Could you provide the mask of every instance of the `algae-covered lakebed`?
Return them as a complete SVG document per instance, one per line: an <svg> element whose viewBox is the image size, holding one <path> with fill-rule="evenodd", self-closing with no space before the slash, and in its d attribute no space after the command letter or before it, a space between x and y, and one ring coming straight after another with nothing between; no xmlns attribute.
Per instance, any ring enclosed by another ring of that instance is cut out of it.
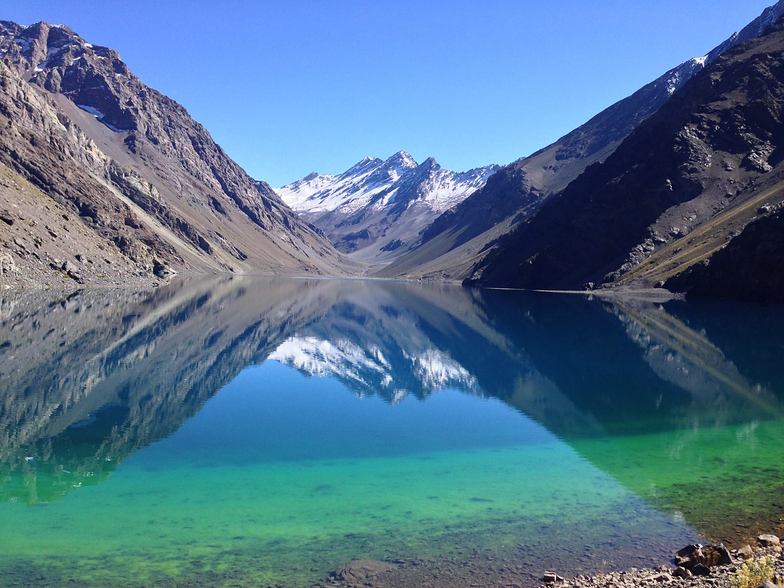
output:
<svg viewBox="0 0 784 588"><path fill-rule="evenodd" d="M68 297L42 292L3 299L0 426L0 583L7 585L312 585L352 559L507 562L534 576L547 566L566 573L662 564L679 545L705 537L736 542L760 529L774 529L784 514L783 412L782 311L769 307L602 301L573 297L374 282L226 279L174 284L151 292L84 291Z"/></svg>

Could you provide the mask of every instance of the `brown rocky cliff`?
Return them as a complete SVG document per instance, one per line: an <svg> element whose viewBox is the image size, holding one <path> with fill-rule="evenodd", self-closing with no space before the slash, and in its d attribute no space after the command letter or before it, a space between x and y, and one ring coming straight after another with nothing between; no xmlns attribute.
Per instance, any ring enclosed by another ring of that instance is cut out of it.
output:
<svg viewBox="0 0 784 588"><path fill-rule="evenodd" d="M94 242L131 260L139 273L151 276L156 263L182 271L213 271L289 273L341 273L343 262L332 246L306 223L298 219L264 182L254 182L212 139L204 127L192 119L181 105L143 84L112 49L90 45L68 28L38 23L27 28L3 21L0 25L0 56L4 64L0 115L4 116L2 164L58 203L95 234ZM8 208L14 198L10 192L0 209ZM34 211L28 210L26 216L35 217Z"/></svg>

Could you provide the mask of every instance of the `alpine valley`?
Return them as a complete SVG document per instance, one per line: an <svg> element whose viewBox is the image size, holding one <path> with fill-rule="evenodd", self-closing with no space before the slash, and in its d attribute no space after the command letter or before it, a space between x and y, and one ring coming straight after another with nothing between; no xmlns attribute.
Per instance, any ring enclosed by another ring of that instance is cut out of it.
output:
<svg viewBox="0 0 784 588"><path fill-rule="evenodd" d="M6 287L156 282L178 273L254 273L300 275L361 276L452 281L481 286L539 289L664 288L692 295L762 300L784 299L780 266L784 160L784 0L704 55L685 61L545 148L505 166L489 165L463 172L448 171L430 157L420 164L402 150L384 160L367 156L339 175L312 173L275 191L264 181L249 177L177 103L142 83L112 49L92 45L64 25L0 23L0 278Z"/></svg>
<svg viewBox="0 0 784 588"><path fill-rule="evenodd" d="M329 2L40 2L5 0L0 17L16 20L67 17L128 53L89 42L67 25L0 21L0 587L495 588L784 588L784 63L784 0L770 6L744 27L770 0L730 0L698 3L562 2L574 12L565 19L550 1L504 2L502 11L473 3ZM652 64L702 50L550 144L512 162L556 115L567 130L583 86L618 98L641 83ZM242 169L182 105L143 82L162 74L172 93L217 125L224 121ZM435 138L474 163L441 166L420 143ZM659 54L641 45L608 66L606 54L642 32ZM556 92L564 98L562 111L548 102ZM619 79L605 84L591 66ZM553 23L572 34L545 33Z"/></svg>

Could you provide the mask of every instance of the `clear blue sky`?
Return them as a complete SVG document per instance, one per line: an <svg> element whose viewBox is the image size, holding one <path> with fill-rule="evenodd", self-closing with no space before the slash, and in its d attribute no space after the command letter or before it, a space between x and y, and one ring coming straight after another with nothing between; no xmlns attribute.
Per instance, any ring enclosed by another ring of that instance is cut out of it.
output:
<svg viewBox="0 0 784 588"><path fill-rule="evenodd" d="M339 172L367 154L383 157L406 148L419 162L431 155L448 168L462 170L492 162L506 163L542 147L683 60L704 53L759 14L772 0L466 0L282 0L278 1L94 0L3 0L0 17L26 24L41 20L68 25L89 41L113 47L145 82L179 101L250 174L278 186L313 171Z"/></svg>

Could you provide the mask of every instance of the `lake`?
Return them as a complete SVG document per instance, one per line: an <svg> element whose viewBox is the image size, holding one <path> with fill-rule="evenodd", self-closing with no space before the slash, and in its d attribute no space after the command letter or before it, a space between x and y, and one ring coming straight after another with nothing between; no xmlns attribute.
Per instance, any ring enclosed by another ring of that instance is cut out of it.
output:
<svg viewBox="0 0 784 588"><path fill-rule="evenodd" d="M721 540L736 545L761 532L782 530L784 503L784 311L780 307L673 301L663 303L375 281L217 278L178 282L149 291L86 290L70 294L42 291L0 293L0 583L7 585L315 585L351 559L384 560L400 567L400 585L455 584L469 577L491 585L511 573L532 579L553 568L563 575L660 564L689 541Z"/></svg>

